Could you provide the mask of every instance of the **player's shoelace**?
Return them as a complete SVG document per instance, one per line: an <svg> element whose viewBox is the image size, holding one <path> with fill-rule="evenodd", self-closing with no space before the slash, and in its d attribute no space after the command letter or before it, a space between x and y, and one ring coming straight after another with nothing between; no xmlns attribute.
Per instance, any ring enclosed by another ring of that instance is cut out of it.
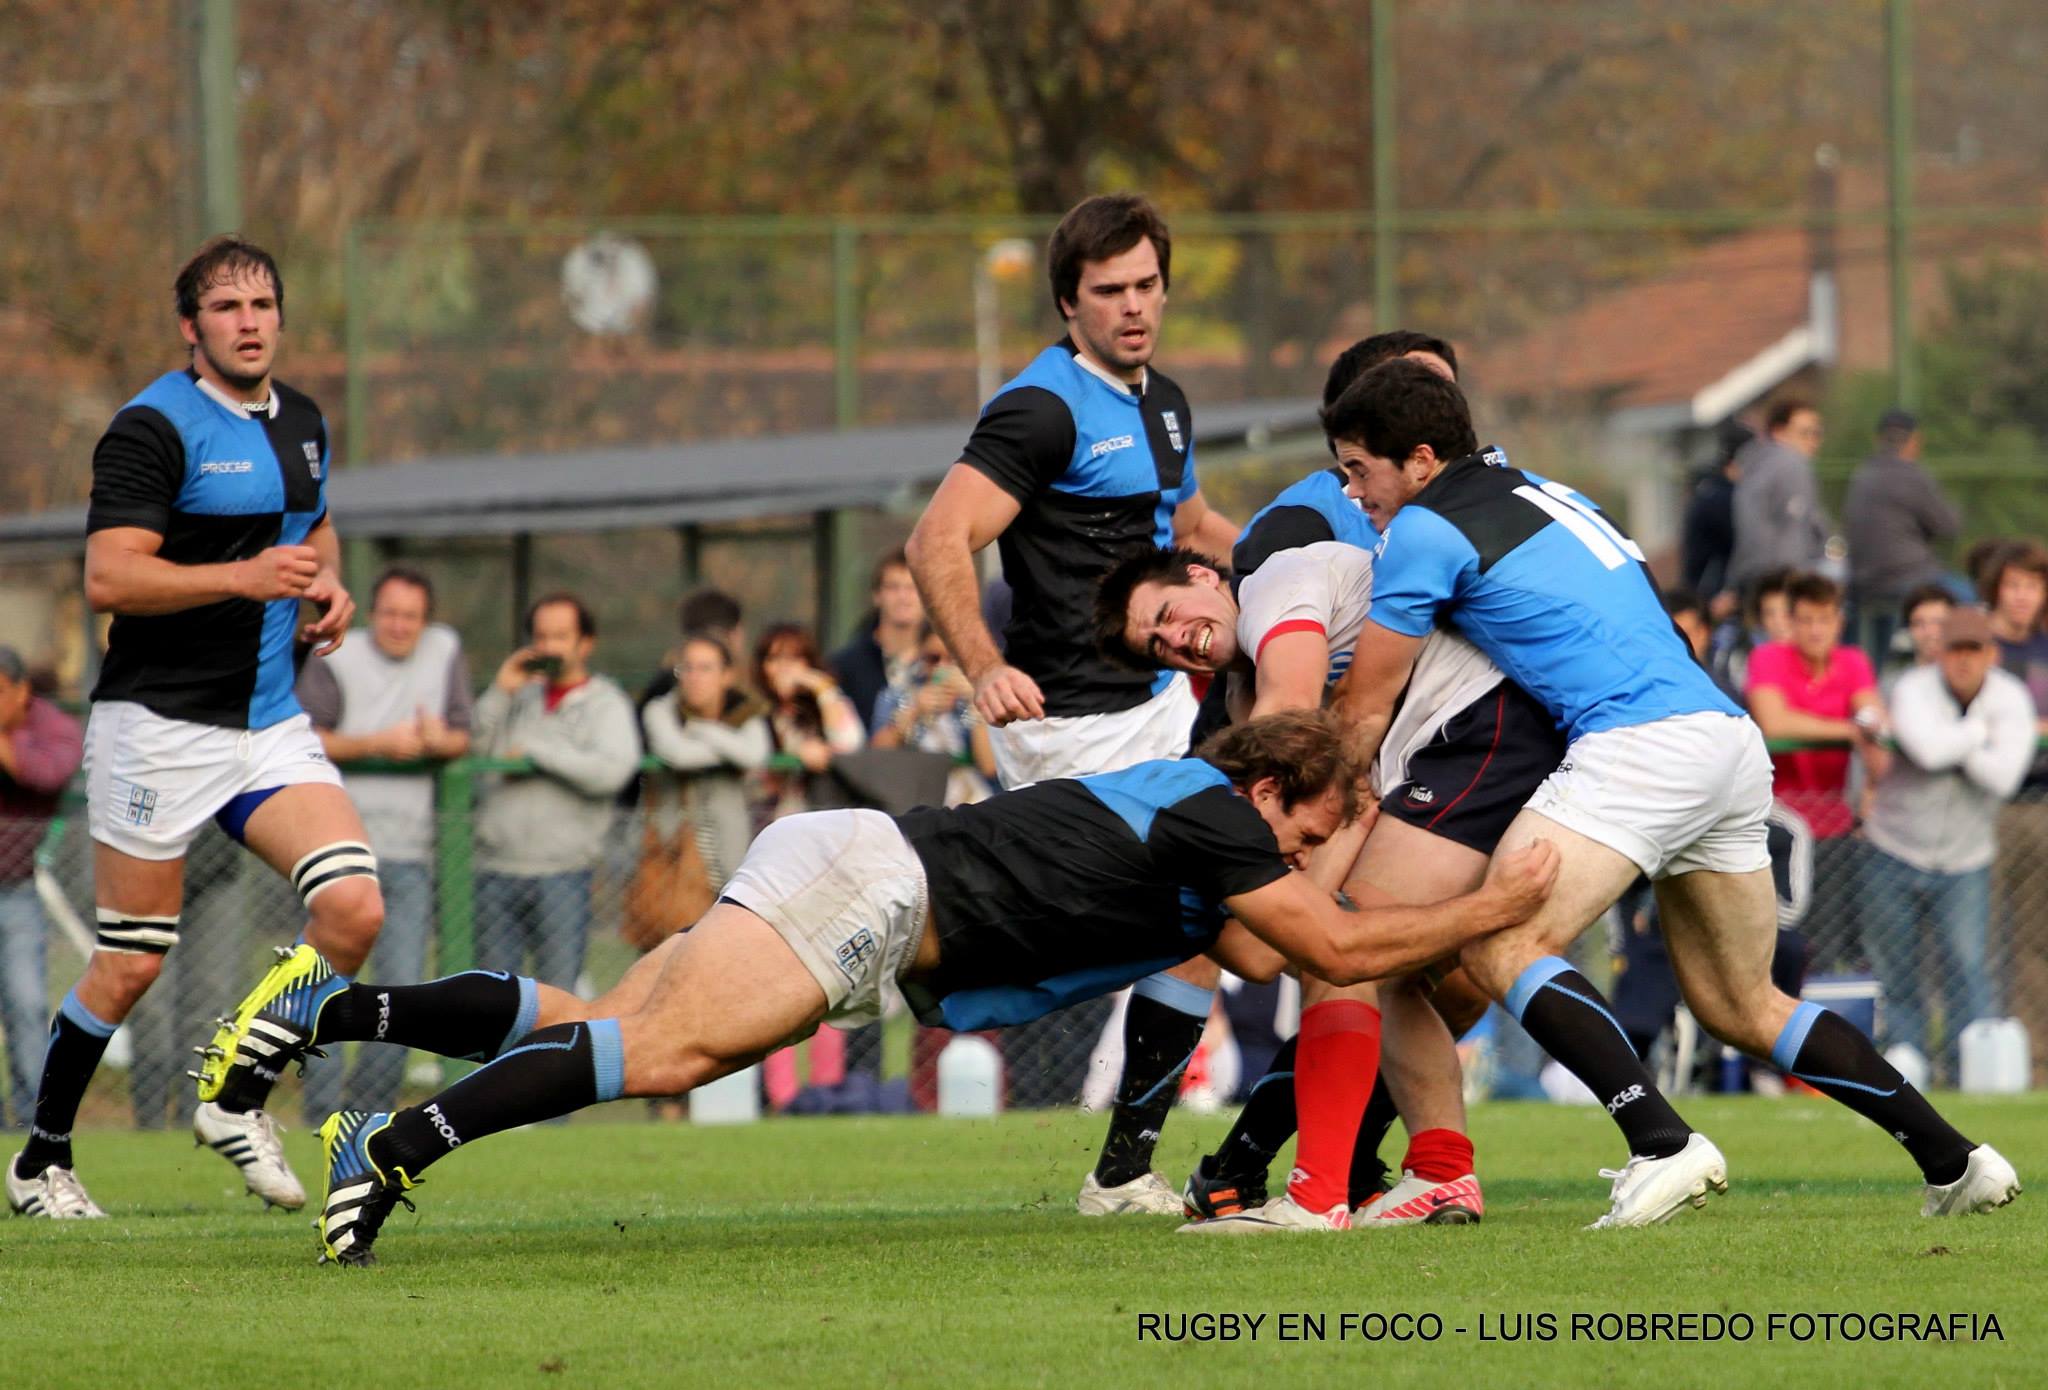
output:
<svg viewBox="0 0 2048 1390"><path fill-rule="evenodd" d="M51 1167L42 1174L43 1200L51 1216L60 1218L102 1214L72 1170L63 1168Z"/></svg>

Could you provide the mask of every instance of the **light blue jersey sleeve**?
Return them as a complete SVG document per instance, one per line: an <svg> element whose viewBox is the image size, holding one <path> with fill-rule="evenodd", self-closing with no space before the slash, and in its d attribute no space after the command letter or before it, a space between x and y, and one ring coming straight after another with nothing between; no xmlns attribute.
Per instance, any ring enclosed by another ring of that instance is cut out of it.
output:
<svg viewBox="0 0 2048 1390"><path fill-rule="evenodd" d="M1478 554L1459 529L1427 508L1409 506L1396 514L1375 549L1370 619L1389 630L1411 637L1425 637L1436 627L1438 610L1454 599L1477 568Z"/></svg>

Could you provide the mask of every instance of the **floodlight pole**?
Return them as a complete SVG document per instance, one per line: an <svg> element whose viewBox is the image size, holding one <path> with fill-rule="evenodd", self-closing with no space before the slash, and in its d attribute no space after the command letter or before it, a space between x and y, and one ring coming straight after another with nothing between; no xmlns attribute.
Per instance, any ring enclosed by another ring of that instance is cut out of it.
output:
<svg viewBox="0 0 2048 1390"><path fill-rule="evenodd" d="M1911 0L1888 0L1886 38L1889 73L1888 125L1889 147L1887 244L1890 291L1892 365L1897 405L1909 409L1917 406L1918 386L1911 307L1913 103L1911 63Z"/></svg>
<svg viewBox="0 0 2048 1390"><path fill-rule="evenodd" d="M1394 0L1372 0L1370 11L1371 119L1373 202L1374 332L1387 332L1399 326L1396 133L1396 71L1393 52Z"/></svg>
<svg viewBox="0 0 2048 1390"><path fill-rule="evenodd" d="M241 221L238 160L236 0L190 0L187 19L192 31L193 87L196 111L194 171L198 185L201 237L237 230Z"/></svg>

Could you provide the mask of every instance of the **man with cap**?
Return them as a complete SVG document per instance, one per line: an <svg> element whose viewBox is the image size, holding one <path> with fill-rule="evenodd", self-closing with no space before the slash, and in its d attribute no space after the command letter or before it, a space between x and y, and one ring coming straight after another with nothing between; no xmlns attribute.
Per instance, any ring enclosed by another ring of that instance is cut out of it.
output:
<svg viewBox="0 0 2048 1390"><path fill-rule="evenodd" d="M1945 579L1945 569L1935 550L1960 532L1960 514L1919 461L1922 441L1917 419L1904 410L1887 410L1878 423L1876 452L1856 469L1845 499L1844 520L1849 553L1851 601L1859 641L1875 665L1883 666L1903 598L1917 586Z"/></svg>
<svg viewBox="0 0 2048 1390"><path fill-rule="evenodd" d="M2036 710L2024 684L2001 669L1988 615L1976 606L1957 606L1945 617L1938 659L1904 672L1893 687L1890 712L1897 755L1879 783L1863 830L1871 844L1860 916L1863 935L1885 993L1885 1042L1910 1044L1948 1070L1953 1064L1956 1039L1970 1020L1998 1015L1987 959L1991 869L1999 809L2016 792L2028 768L2034 743ZM1937 992L1942 1003L1939 1036L1929 1036L1929 1006Z"/></svg>
<svg viewBox="0 0 2048 1390"><path fill-rule="evenodd" d="M22 658L12 647L0 646L0 1027L4 1027L11 1095L0 1121L13 1129L27 1126L43 1065L48 1012L44 948L46 924L33 882L36 850L58 805L59 794L79 768L82 757L82 730L77 721L34 692Z"/></svg>

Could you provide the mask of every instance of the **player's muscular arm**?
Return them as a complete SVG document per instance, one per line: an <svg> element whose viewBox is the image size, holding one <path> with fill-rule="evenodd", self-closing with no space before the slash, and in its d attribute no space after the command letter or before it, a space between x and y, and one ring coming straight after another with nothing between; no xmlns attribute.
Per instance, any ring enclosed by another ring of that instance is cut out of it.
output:
<svg viewBox="0 0 2048 1390"><path fill-rule="evenodd" d="M1209 506L1198 489L1175 509L1173 527L1175 543L1208 555L1228 557L1240 534L1240 527Z"/></svg>
<svg viewBox="0 0 2048 1390"><path fill-rule="evenodd" d="M135 616L168 614L236 597L259 601L303 596L321 570L317 553L310 545L274 546L247 560L206 565L180 565L159 557L163 537L159 533L135 527L109 527L89 535L86 556L86 594L93 611Z"/></svg>
<svg viewBox="0 0 2048 1390"><path fill-rule="evenodd" d="M1390 724L1395 703L1406 684L1425 639L1397 633L1369 619L1364 624L1355 648L1352 666L1335 688L1330 707L1345 731L1348 750L1362 776L1371 767Z"/></svg>
<svg viewBox="0 0 2048 1390"><path fill-rule="evenodd" d="M1270 637L1258 651L1253 705L1250 716L1254 718L1289 710L1313 710L1322 707L1329 665L1328 638L1320 631L1301 629Z"/></svg>
<svg viewBox="0 0 2048 1390"><path fill-rule="evenodd" d="M1541 840L1496 860L1485 882L1472 893L1427 906L1396 905L1354 911L1343 908L1304 874L1298 871L1253 892L1225 900L1234 917L1250 931L1300 967L1338 986L1367 981L1419 968L1468 942L1526 919L1548 896L1558 872L1556 847Z"/></svg>
<svg viewBox="0 0 2048 1390"><path fill-rule="evenodd" d="M979 587L972 556L1002 534L1022 510L1017 500L972 466L957 462L949 471L905 545L908 562L930 619L975 687L975 707L985 720L995 725L1043 716L1043 702L1035 680L1005 663L981 615Z"/></svg>

